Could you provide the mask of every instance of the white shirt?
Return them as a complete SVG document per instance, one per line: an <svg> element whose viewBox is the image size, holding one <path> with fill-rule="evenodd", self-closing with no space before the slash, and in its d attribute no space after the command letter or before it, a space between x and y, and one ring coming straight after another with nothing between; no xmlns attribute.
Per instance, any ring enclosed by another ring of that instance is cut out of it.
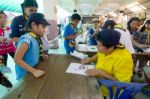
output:
<svg viewBox="0 0 150 99"><path fill-rule="evenodd" d="M127 31L126 32L120 29L114 29L117 31L121 33L120 42L120 43L124 44L125 48L128 49L131 54L135 53L135 51L132 44L131 37L130 33Z"/></svg>

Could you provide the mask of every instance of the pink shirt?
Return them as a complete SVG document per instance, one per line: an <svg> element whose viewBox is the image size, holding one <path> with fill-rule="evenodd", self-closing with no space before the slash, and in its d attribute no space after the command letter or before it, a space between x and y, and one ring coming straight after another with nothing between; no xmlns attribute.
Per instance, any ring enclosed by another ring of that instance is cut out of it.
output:
<svg viewBox="0 0 150 99"><path fill-rule="evenodd" d="M0 55L3 55L8 53L15 52L16 49L13 43L14 42L9 41L5 41L7 42L0 42ZM4 38L4 34L5 35L4 33L8 33L10 32L4 32L6 31L10 31L10 28L8 27L4 28L6 29L0 28L0 37ZM8 35L10 34L6 34Z"/></svg>

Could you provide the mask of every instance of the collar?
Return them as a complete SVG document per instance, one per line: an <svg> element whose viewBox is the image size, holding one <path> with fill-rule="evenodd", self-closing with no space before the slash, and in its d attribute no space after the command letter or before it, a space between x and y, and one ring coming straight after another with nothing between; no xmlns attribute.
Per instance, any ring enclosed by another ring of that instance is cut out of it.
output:
<svg viewBox="0 0 150 99"><path fill-rule="evenodd" d="M36 35L38 34L32 33L34 32L29 32L29 34L35 38L39 37Z"/></svg>

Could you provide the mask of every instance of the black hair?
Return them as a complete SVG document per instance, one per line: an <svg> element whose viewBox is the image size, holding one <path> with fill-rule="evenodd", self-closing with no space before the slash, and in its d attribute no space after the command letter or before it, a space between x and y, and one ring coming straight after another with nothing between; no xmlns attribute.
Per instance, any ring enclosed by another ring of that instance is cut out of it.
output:
<svg viewBox="0 0 150 99"><path fill-rule="evenodd" d="M36 0L24 0L24 1L21 5L22 13L23 11L23 16L25 16L25 9L23 8L30 7L34 7L38 8L38 4ZM25 20L25 17L24 18Z"/></svg>
<svg viewBox="0 0 150 99"><path fill-rule="evenodd" d="M127 28L132 35L132 31L130 26L133 21L138 21L139 23L139 18L137 17L132 17L127 23Z"/></svg>
<svg viewBox="0 0 150 99"><path fill-rule="evenodd" d="M113 47L116 48L123 48L121 47L117 46L121 44L119 42L121 35L118 31L111 29L103 29L103 30L99 32L96 38L97 38L97 41L101 42L103 46L105 46L107 48Z"/></svg>
<svg viewBox="0 0 150 99"><path fill-rule="evenodd" d="M1 11L0 9L0 14L4 14L7 18L7 16L2 9Z"/></svg>
<svg viewBox="0 0 150 99"><path fill-rule="evenodd" d="M102 28L104 29L108 29L109 26L111 28L109 29L114 29L114 27L116 24L117 23L113 20L107 20L104 24Z"/></svg>
<svg viewBox="0 0 150 99"><path fill-rule="evenodd" d="M145 26L146 24L150 24L150 20L149 18L141 28L140 31L143 32L144 31L146 27Z"/></svg>
<svg viewBox="0 0 150 99"><path fill-rule="evenodd" d="M72 15L71 18L72 21L77 20L81 21L79 20L81 20L81 16L78 14L76 13Z"/></svg>

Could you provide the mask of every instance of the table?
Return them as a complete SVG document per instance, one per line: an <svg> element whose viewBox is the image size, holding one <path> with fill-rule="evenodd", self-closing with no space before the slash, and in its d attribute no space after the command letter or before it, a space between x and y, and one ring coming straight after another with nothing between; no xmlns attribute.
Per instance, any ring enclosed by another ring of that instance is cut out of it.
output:
<svg viewBox="0 0 150 99"><path fill-rule="evenodd" d="M97 46L92 46L85 44L77 44L76 49L76 51L85 53L86 54L89 56L94 56L98 51Z"/></svg>
<svg viewBox="0 0 150 99"><path fill-rule="evenodd" d="M45 71L46 73L43 77L39 78L36 78L29 74L25 77L24 78L20 86L17 88L12 89L4 98L5 99L101 99L101 96L98 89L99 88L98 85L96 78L92 77L85 76L73 74L69 74L65 73L68 67L71 62L79 62L80 60L68 55L49 55L49 59L46 61L40 63L37 67Z"/></svg>

